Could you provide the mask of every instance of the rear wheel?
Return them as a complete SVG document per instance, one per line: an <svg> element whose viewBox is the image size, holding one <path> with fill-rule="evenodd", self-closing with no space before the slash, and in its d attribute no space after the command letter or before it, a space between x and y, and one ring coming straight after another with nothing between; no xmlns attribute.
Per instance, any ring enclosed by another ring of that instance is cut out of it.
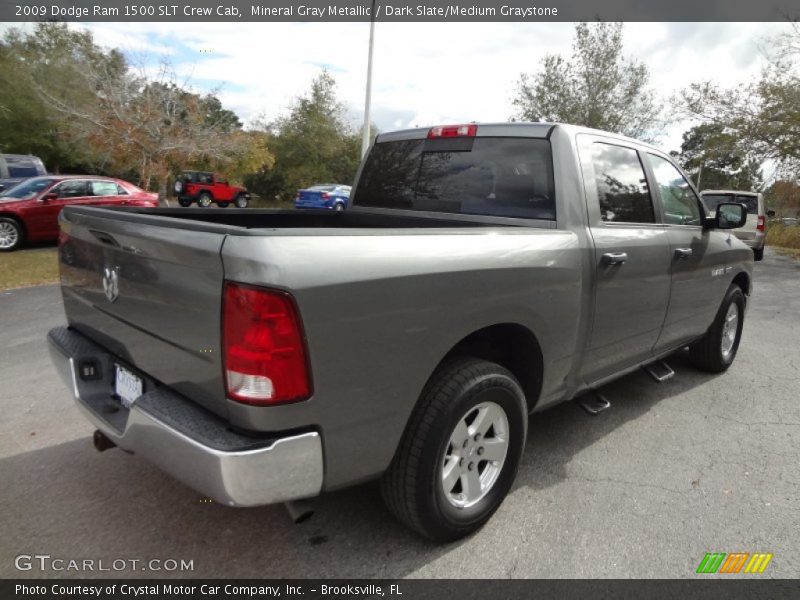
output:
<svg viewBox="0 0 800 600"><path fill-rule="evenodd" d="M732 363L738 350L743 327L745 307L745 297L741 288L733 284L728 290L713 323L703 338L690 348L690 357L694 365L702 370L714 373L720 373L726 371Z"/></svg>
<svg viewBox="0 0 800 600"><path fill-rule="evenodd" d="M248 198L243 194L241 194L236 198L235 202L235 206L238 208L247 208L249 203L249 202Z"/></svg>
<svg viewBox="0 0 800 600"><path fill-rule="evenodd" d="M13 251L20 247L23 241L23 230L19 222L12 218L8 217L0 217L0 251Z"/></svg>
<svg viewBox="0 0 800 600"><path fill-rule="evenodd" d="M210 207L213 201L213 197L208 192L204 192L199 195L198 200L198 205L204 208Z"/></svg>
<svg viewBox="0 0 800 600"><path fill-rule="evenodd" d="M337 212L343 212L345 209L344 205L340 203L338 203L337 205L336 203L335 210Z"/></svg>
<svg viewBox="0 0 800 600"><path fill-rule="evenodd" d="M764 250L763 246L762 248L754 248L753 251L754 255L754 259L755 261L759 261L763 260Z"/></svg>
<svg viewBox="0 0 800 600"><path fill-rule="evenodd" d="M461 358L449 362L438 369L426 386L410 420L394 459L381 481L383 497L389 509L405 524L428 538L438 541L450 541L466 536L480 528L500 506L514 480L524 446L527 427L527 410L524 395L514 376L500 365L479 359Z"/></svg>

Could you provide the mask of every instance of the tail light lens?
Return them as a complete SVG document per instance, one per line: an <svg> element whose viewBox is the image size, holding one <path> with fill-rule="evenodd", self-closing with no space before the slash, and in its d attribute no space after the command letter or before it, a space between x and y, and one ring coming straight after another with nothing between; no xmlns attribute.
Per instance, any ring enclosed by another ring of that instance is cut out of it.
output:
<svg viewBox="0 0 800 600"><path fill-rule="evenodd" d="M282 404L307 399L311 393L310 375L300 319L292 298L286 293L226 281L224 289L223 308L223 334L224 364L227 396L233 400L249 404L266 405Z"/></svg>
<svg viewBox="0 0 800 600"><path fill-rule="evenodd" d="M321 194L321 198L324 200L326 200L330 198L330 194L328 192L324 192Z"/></svg>
<svg viewBox="0 0 800 600"><path fill-rule="evenodd" d="M765 216L759 214L758 218L757 225L756 229L759 231L765 231Z"/></svg>

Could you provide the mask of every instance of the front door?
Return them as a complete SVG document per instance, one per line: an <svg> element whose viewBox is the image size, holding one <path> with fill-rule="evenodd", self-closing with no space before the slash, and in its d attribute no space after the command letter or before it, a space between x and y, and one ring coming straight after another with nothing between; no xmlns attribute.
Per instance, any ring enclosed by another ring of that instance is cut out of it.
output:
<svg viewBox="0 0 800 600"><path fill-rule="evenodd" d="M57 184L48 190L45 196L53 193L57 194L57 198L39 199L34 207L30 209L30 215L31 229L37 231L39 236L50 238L58 237L58 216L63 207L68 205L85 203L89 198L88 184L87 180L69 179Z"/></svg>
<svg viewBox="0 0 800 600"><path fill-rule="evenodd" d="M726 250L730 247L724 241L732 236L728 233L714 232L701 226L704 215L700 199L682 173L664 156L649 152L645 154L654 180L669 241L671 253L672 286L669 307L662 331L655 350L668 349L703 334L713 320L725 292L726 272Z"/></svg>
<svg viewBox="0 0 800 600"><path fill-rule="evenodd" d="M666 314L670 290L670 248L665 227L657 220L654 199L649 187L639 151L633 146L598 136L581 135L578 140L585 185L590 229L595 246L595 291L593 321L589 345L584 362L584 379L590 384L650 358Z"/></svg>

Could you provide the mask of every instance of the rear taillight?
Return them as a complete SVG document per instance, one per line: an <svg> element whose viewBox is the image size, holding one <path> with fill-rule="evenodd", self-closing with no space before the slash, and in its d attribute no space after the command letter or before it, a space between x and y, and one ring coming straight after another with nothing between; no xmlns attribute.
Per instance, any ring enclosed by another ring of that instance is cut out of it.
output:
<svg viewBox="0 0 800 600"><path fill-rule="evenodd" d="M466 125L440 126L431 128L428 133L428 138L431 139L461 137L476 137L478 125L474 124L468 124Z"/></svg>
<svg viewBox="0 0 800 600"><path fill-rule="evenodd" d="M249 404L270 405L292 402L307 399L311 392L310 375L300 319L292 298L286 293L226 281L224 288L223 309L223 336L224 364L227 396L233 400Z"/></svg>
<svg viewBox="0 0 800 600"><path fill-rule="evenodd" d="M324 192L321 194L321 198L324 200L326 200L330 198L330 194L328 192Z"/></svg>
<svg viewBox="0 0 800 600"><path fill-rule="evenodd" d="M765 216L761 215L758 216L758 217L756 230L760 231L765 231Z"/></svg>

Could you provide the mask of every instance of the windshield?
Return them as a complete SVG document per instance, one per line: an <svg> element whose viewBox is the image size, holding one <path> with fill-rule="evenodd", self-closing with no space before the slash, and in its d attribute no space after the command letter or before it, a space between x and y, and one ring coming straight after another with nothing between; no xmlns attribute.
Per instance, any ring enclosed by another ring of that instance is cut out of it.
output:
<svg viewBox="0 0 800 600"><path fill-rule="evenodd" d="M718 194L702 194L702 199L708 210L715 212L719 204L724 203L737 203L744 204L747 209L747 213L754 215L758 214L758 200L757 196L750 195Z"/></svg>
<svg viewBox="0 0 800 600"><path fill-rule="evenodd" d="M478 137L384 142L376 144L368 157L355 191L354 206L538 219L555 220L554 186L550 143L545 139Z"/></svg>
<svg viewBox="0 0 800 600"><path fill-rule="evenodd" d="M34 197L40 192L50 186L56 180L51 178L34 178L21 183L0 194L0 198L29 199Z"/></svg>

